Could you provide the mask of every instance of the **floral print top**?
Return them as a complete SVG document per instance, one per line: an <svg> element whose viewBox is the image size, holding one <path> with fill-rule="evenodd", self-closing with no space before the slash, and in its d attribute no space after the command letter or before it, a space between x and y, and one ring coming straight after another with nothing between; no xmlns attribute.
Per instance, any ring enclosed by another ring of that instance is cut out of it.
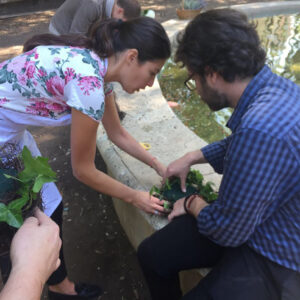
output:
<svg viewBox="0 0 300 300"><path fill-rule="evenodd" d="M61 117L71 113L71 108L75 108L97 121L100 121L104 112L104 97L112 92L112 85L104 85L104 76L107 70L107 59L103 60L90 50L86 49L66 46L38 46L32 50L6 61L0 63L0 107L14 111L54 119L60 119Z"/></svg>

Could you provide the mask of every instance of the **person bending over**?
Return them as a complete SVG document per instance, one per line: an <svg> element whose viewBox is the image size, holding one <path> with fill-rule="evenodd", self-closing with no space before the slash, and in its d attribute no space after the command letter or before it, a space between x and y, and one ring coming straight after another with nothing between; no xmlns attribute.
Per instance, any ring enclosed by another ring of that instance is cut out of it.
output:
<svg viewBox="0 0 300 300"><path fill-rule="evenodd" d="M164 176L165 166L142 147L121 125L112 96L112 91L103 84L114 81L118 82L126 92L133 93L148 86L152 86L155 78L170 55L170 42L163 27L152 18L141 17L126 21L108 19L98 24L89 37L82 35L69 35L57 36L49 34L34 36L24 44L24 53L0 64L0 104L0 145L13 141L21 150L25 144L34 156L41 155L33 137L26 128L30 126L61 126L71 124L71 160L74 177L97 191L125 201L149 213L164 213L163 202L147 192L133 189L121 183L98 170L95 165L96 139L98 126L101 121L110 140L124 151L153 168L160 176ZM62 249L60 255L61 265L50 277L48 281L50 299L61 299L64 295L67 299L90 298L94 298L101 294L101 289L96 286L71 282L68 278ZM53 218L58 224L62 225L62 198L54 183L48 183L43 186L42 195L45 213Z"/></svg>

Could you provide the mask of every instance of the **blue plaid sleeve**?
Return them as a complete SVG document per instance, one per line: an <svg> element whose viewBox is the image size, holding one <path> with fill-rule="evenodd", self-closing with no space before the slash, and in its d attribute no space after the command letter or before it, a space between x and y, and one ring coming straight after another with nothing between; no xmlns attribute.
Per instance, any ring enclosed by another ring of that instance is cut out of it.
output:
<svg viewBox="0 0 300 300"><path fill-rule="evenodd" d="M202 148L201 150L205 158L214 169L216 173L222 174L223 172L223 164L224 158L229 140L232 137L228 137L228 138L222 140L208 145Z"/></svg>
<svg viewBox="0 0 300 300"><path fill-rule="evenodd" d="M223 178L219 192L219 198L212 204L204 208L198 215L197 222L199 231L218 244L225 246L237 246L247 241L258 225L265 221L272 212L283 204L285 199L281 197L283 188L288 189L291 182L291 175L297 172L297 163L291 152L288 148L284 140L275 138L263 132L251 129L243 129L234 133L228 146L223 165L224 167ZM215 152L215 145L211 149Z"/></svg>

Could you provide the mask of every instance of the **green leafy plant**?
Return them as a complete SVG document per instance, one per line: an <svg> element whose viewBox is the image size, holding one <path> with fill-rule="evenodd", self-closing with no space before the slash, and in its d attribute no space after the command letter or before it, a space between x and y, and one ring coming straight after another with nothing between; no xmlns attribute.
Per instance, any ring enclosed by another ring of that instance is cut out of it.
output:
<svg viewBox="0 0 300 300"><path fill-rule="evenodd" d="M167 179L165 183L162 187L153 186L150 190L150 195L153 195L157 197L161 200L163 199L168 201L165 201L164 208L167 210L171 209L174 203L179 199L195 193L203 197L206 202L210 203L218 198L218 194L214 191L213 186L214 184L210 182L204 183L204 179L202 174L196 170L192 170L187 174L186 185L186 192L182 192L180 183L180 179L176 177L169 180Z"/></svg>
<svg viewBox="0 0 300 300"><path fill-rule="evenodd" d="M11 175L8 168L6 174L4 169L4 175L8 180L16 180L18 183L18 188L15 194L15 199L6 204L1 202L0 205L0 222L4 222L13 227L19 228L23 223L22 213L32 206L33 201L37 199L39 193L44 183L56 181L56 173L51 168L48 163L48 158L40 157L32 157L32 156L29 150L25 145L21 154L21 160L24 166L24 168L15 176Z"/></svg>

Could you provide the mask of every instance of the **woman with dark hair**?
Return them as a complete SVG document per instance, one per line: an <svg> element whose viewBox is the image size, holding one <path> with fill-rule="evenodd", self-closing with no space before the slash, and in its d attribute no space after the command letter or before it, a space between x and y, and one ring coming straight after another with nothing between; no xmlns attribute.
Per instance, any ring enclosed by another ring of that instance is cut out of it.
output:
<svg viewBox="0 0 300 300"><path fill-rule="evenodd" d="M168 38L162 26L153 19L142 17L125 22L113 19L106 20L93 29L90 37L72 35L56 36L49 34L34 36L24 44L24 53L0 64L0 146L9 141L16 143L22 147L26 144L34 156L40 154L32 135L26 129L27 125L40 126L59 126L71 124L71 155L73 174L77 179L98 191L123 200L149 213L164 213L163 202L143 191L137 191L115 180L95 168L94 160L96 147L96 135L99 122L101 121L111 141L129 154L155 169L159 175L164 176L165 167L154 157L144 149L139 144L120 124L109 85L104 88L104 83L118 81L126 92L131 93L152 85L156 75L170 55L170 46ZM78 285L68 280L62 256L61 265L48 281L50 299L61 299L65 295L68 299L73 295L72 299L91 298L100 294L100 289L94 286ZM53 183L44 184L42 196L46 214L50 216L58 223L62 222L61 210L62 212L61 196Z"/></svg>

